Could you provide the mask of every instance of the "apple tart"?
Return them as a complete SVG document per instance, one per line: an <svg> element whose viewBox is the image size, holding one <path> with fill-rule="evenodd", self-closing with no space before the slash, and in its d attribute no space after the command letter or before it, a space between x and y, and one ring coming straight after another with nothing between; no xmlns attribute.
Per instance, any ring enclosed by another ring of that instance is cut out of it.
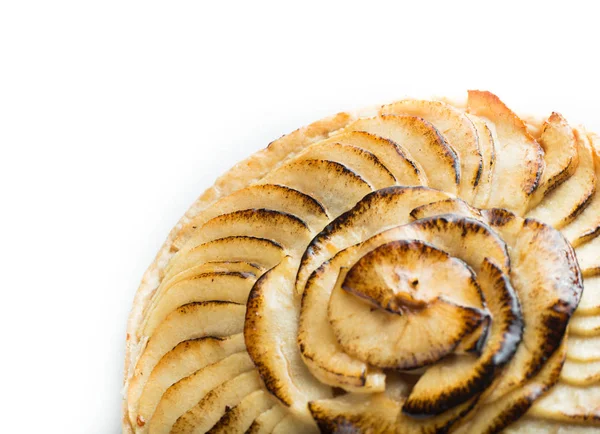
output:
<svg viewBox="0 0 600 434"><path fill-rule="evenodd" d="M465 102L407 99L361 113L342 113L286 135L231 169L197 200L171 233L138 289L128 325L123 426L126 433L308 433L312 432L403 433L600 433L600 138L554 113L545 119L521 118L490 92L470 91Z"/></svg>

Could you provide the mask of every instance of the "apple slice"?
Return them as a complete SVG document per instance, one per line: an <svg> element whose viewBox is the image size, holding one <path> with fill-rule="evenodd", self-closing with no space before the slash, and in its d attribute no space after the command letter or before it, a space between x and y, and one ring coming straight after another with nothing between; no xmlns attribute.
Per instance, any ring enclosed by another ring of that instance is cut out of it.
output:
<svg viewBox="0 0 600 434"><path fill-rule="evenodd" d="M212 219L202 226L194 238L200 244L233 236L251 236L271 240L291 251L303 251L313 235L304 221L293 215L266 209L249 209L222 215Z"/></svg>
<svg viewBox="0 0 600 434"><path fill-rule="evenodd" d="M496 156L491 193L488 203L488 207L506 208L521 215L526 211L530 197L538 187L544 168L543 151L541 147L529 133L523 121L492 93L484 91L468 91L468 112L484 118L492 122L488 125L493 125L497 139L496 144Z"/></svg>
<svg viewBox="0 0 600 434"><path fill-rule="evenodd" d="M348 168L357 174L376 189L384 188L396 184L396 178L379 159L376 155L371 152L352 145L337 143L319 143L310 147L296 158L301 159L320 159L337 162Z"/></svg>
<svg viewBox="0 0 600 434"><path fill-rule="evenodd" d="M477 132L480 149L482 156L482 173L478 185L476 189L475 196L471 202L475 206L481 208L486 208L490 197L493 179L493 170L496 159L495 141L492 132L484 120L475 116L465 113L473 123Z"/></svg>
<svg viewBox="0 0 600 434"><path fill-rule="evenodd" d="M408 99L383 106L379 112L383 115L410 115L422 118L431 123L443 136L458 155L460 161L461 181L459 188L459 196L468 200L472 200L483 173L483 159L476 128L471 120L464 113L450 105L439 101L432 101Z"/></svg>
<svg viewBox="0 0 600 434"><path fill-rule="evenodd" d="M576 247L575 251L579 265L584 276L595 276L600 274L600 236L596 236L596 237L577 247Z"/></svg>
<svg viewBox="0 0 600 434"><path fill-rule="evenodd" d="M584 316L600 314L600 275L596 275L594 276L584 278L584 291L576 311L578 315L586 315Z"/></svg>
<svg viewBox="0 0 600 434"><path fill-rule="evenodd" d="M579 159L579 163L576 170L572 176L563 182L546 195L543 201L528 212L527 217L534 218L550 225L557 229L562 228L581 214L590 203L596 191L596 178L592 148L585 133L576 130Z"/></svg>
<svg viewBox="0 0 600 434"><path fill-rule="evenodd" d="M296 338L298 331L298 317L300 302L293 289L294 274L297 268L297 260L287 256L281 263L262 276L253 287L248 299L244 332L247 349L259 372L268 390L288 406L299 411L304 409L308 400L331 396L331 389L321 383L312 376L302 361L296 343Z"/></svg>
<svg viewBox="0 0 600 434"><path fill-rule="evenodd" d="M203 368L235 353L246 350L242 333L223 338L207 337L182 342L164 356L157 364L153 370L144 388L139 400L137 420L146 421L150 420L162 396L169 387L184 378Z"/></svg>
<svg viewBox="0 0 600 434"><path fill-rule="evenodd" d="M506 428L503 432L505 434L522 434L541 433L564 434L597 434L598 428L593 426L587 426L572 424L559 423L555 421L550 421L531 418L522 418L514 424Z"/></svg>
<svg viewBox="0 0 600 434"><path fill-rule="evenodd" d="M600 335L600 315L584 316L577 315L577 310L574 315L571 319L569 327L569 333L574 335L585 336L596 336Z"/></svg>
<svg viewBox="0 0 600 434"><path fill-rule="evenodd" d="M209 272L185 280L181 280L174 284L169 286L153 309L146 313L143 331L144 336L151 336L156 328L170 312L183 305L194 302L211 301L228 301L240 304L245 304L250 290L257 278L254 274L234 272Z"/></svg>
<svg viewBox="0 0 600 434"><path fill-rule="evenodd" d="M435 127L428 122L418 117L406 116L383 115L377 117L360 119L346 127L343 131L363 131L391 140L407 149L411 156L420 163L424 170L430 186L454 194L460 182L460 162L455 152Z"/></svg>
<svg viewBox="0 0 600 434"><path fill-rule="evenodd" d="M594 424L600 429L600 385L582 387L564 384L559 383L543 397L535 403L529 412L529 415L536 417L564 422Z"/></svg>
<svg viewBox="0 0 600 434"><path fill-rule="evenodd" d="M534 403L538 399L557 382L565 359L566 345L562 344L546 362L536 376L526 382L523 386L513 390L497 399L488 396L475 410L468 421L457 430L455 434L468 434L473 433L489 434L502 432L503 429L523 416Z"/></svg>
<svg viewBox="0 0 600 434"><path fill-rule="evenodd" d="M539 186L531 198L530 203L530 207L537 205L554 189L574 174L579 163L577 139L573 130L566 120L559 114L555 112L545 121L539 141L544 151L544 156L545 168L540 181Z"/></svg>
<svg viewBox="0 0 600 434"><path fill-rule="evenodd" d="M290 413L285 406L275 404L271 409L270 409L258 416L252 423L246 432L246 434L270 434L278 423Z"/></svg>
<svg viewBox="0 0 600 434"><path fill-rule="evenodd" d="M324 262L332 257L338 252L375 234L389 228L408 223L410 210L420 205L448 198L446 193L425 187L390 187L372 193L363 198L356 206L332 222L310 242L303 256L296 283L297 292L302 293L308 277Z"/></svg>
<svg viewBox="0 0 600 434"><path fill-rule="evenodd" d="M436 415L465 402L488 388L499 372L512 358L521 339L523 328L519 303L515 292L507 278L498 268L486 260L478 276L478 280L492 318L489 334L479 357L467 356L458 356L443 360L428 369L416 383L403 407L403 412L415 416Z"/></svg>
<svg viewBox="0 0 600 434"><path fill-rule="evenodd" d="M600 336L587 337L575 336L570 336L568 344L567 358L570 360L582 362L589 362L600 361Z"/></svg>
<svg viewBox="0 0 600 434"><path fill-rule="evenodd" d="M274 406L276 400L269 394L262 390L256 390L242 399L239 404L227 411L219 420L208 432L213 434L245 433L257 417Z"/></svg>
<svg viewBox="0 0 600 434"><path fill-rule="evenodd" d="M223 337L242 332L244 324L245 305L230 302L208 301L187 304L170 313L155 331L140 356L135 367L133 376L130 382L128 392L128 402L132 405L138 401L142 391L152 371L162 357L170 351L178 344L184 341L208 336ZM136 408L130 407L129 411L130 415L136 413Z"/></svg>
<svg viewBox="0 0 600 434"><path fill-rule="evenodd" d="M224 382L232 379L245 372L254 372L254 366L246 351L233 354L213 364L207 366L186 377L169 387L160 400L149 423L150 434L169 434L176 421L210 392Z"/></svg>
<svg viewBox="0 0 600 434"><path fill-rule="evenodd" d="M420 164L414 160L414 159L406 149L391 140L361 131L351 131L334 135L321 143L338 143L355 146L374 154L379 160L392 174L396 180L397 184L406 186L419 185L428 185L426 176L424 171Z"/></svg>
<svg viewBox="0 0 600 434"><path fill-rule="evenodd" d="M437 216L445 214L454 214L481 220L483 220L481 213L478 209L472 207L466 202L461 199L453 198L443 200L434 202L416 207L410 212L410 216L415 220L423 219L429 217Z"/></svg>
<svg viewBox="0 0 600 434"><path fill-rule="evenodd" d="M163 282L166 282L178 274L200 264L216 261L242 261L256 264L262 268L271 268L278 263L285 255L282 246L273 241L266 239L247 236L233 236L208 242L189 249L183 249L177 252L166 267Z"/></svg>
<svg viewBox="0 0 600 434"><path fill-rule="evenodd" d="M561 372L561 382L576 386L589 386L600 382L600 361L581 362L567 359Z"/></svg>
<svg viewBox="0 0 600 434"><path fill-rule="evenodd" d="M319 159L292 160L292 161L271 172L259 182L264 183L279 184L298 190L315 199L324 206L330 218L334 218L351 207L367 194L372 191L372 187L358 175L340 163Z"/></svg>
<svg viewBox="0 0 600 434"><path fill-rule="evenodd" d="M242 402L244 398L261 388L260 376L256 370L251 370L241 374L234 378L224 382L209 392L194 406L183 415L178 418L171 431L172 434L206 433L222 418L224 414L228 413L235 407Z"/></svg>

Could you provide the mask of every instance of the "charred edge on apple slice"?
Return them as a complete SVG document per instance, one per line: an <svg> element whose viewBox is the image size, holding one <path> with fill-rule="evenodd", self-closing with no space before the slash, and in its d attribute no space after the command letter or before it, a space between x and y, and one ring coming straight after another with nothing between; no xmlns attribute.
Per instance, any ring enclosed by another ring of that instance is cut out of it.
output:
<svg viewBox="0 0 600 434"><path fill-rule="evenodd" d="M577 218L586 208L592 200L596 191L596 185L591 189L593 190L588 191L587 196L581 200L567 216L561 219L561 223L565 225L571 222Z"/></svg>
<svg viewBox="0 0 600 434"><path fill-rule="evenodd" d="M224 305L229 304L234 305L243 306L243 304L230 301L214 300L209 301L191 302L177 308L176 311L180 313L185 314L189 313L190 309L196 306L207 306Z"/></svg>
<svg viewBox="0 0 600 434"><path fill-rule="evenodd" d="M214 278L224 276L237 277L242 279L246 279L256 277L256 274L251 272L226 271L215 271L213 272L206 272L186 278L180 282L190 281L203 279L207 278L211 278L211 281L214 281Z"/></svg>
<svg viewBox="0 0 600 434"><path fill-rule="evenodd" d="M236 221L238 218L252 222L259 220L263 220L268 222L279 223L280 218L287 220L293 224L299 226L305 230L309 230L308 225L298 217L294 215L285 212L262 208L253 208L255 209L240 210L218 216L208 221L207 224L212 223L210 222L220 220L226 222L231 220Z"/></svg>
<svg viewBox="0 0 600 434"><path fill-rule="evenodd" d="M329 217L329 216L325 208L319 201L312 197L295 189L283 185L275 184L264 184L265 187L276 189L281 191L285 193L285 198L293 198L294 200L299 199L304 203L308 205L307 207L317 211L324 216Z"/></svg>
<svg viewBox="0 0 600 434"><path fill-rule="evenodd" d="M318 159L308 158L295 162L290 163L293 164L298 164L312 166L318 166L323 163L330 169L333 169L334 173L341 175L350 177L368 186L373 190L373 187L363 178L351 169L341 163L336 162L325 159Z"/></svg>
<svg viewBox="0 0 600 434"><path fill-rule="evenodd" d="M394 182L398 182L396 178L393 174L381 161L374 153L368 150L364 149L359 146L351 144L347 144L340 142L335 142L327 145L336 145L353 149L360 155L366 159L370 162L375 166L392 178ZM332 161L331 159L326 161Z"/></svg>
<svg viewBox="0 0 600 434"><path fill-rule="evenodd" d="M595 237L600 236L600 225L587 231L578 236L576 242L577 240L578 245L580 245L585 243L595 238Z"/></svg>
<svg viewBox="0 0 600 434"><path fill-rule="evenodd" d="M516 217L515 214L505 209L499 208L492 208L490 209L481 211L482 215L487 219L490 225L498 227L501 227L506 225L513 221Z"/></svg>

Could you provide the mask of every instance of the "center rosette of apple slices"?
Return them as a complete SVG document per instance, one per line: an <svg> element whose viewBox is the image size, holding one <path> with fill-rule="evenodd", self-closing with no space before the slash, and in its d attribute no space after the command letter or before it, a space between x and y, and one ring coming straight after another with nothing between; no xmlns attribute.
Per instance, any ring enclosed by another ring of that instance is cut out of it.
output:
<svg viewBox="0 0 600 434"><path fill-rule="evenodd" d="M335 335L342 348L349 354L375 367L406 370L427 366L453 353L465 338L475 332L482 333L484 328L480 326L489 319L482 294L473 272L464 262L426 243L416 240L400 240L384 244L365 255L348 270L342 269L329 301L328 316Z"/></svg>

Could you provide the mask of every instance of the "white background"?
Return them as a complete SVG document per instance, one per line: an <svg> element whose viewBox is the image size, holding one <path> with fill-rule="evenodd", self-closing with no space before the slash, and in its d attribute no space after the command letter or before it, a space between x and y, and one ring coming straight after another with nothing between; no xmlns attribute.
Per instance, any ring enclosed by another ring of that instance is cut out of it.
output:
<svg viewBox="0 0 600 434"><path fill-rule="evenodd" d="M2 413L0 432L119 433L120 395L126 319L138 282L172 226L199 194L230 166L284 133L334 112L384 102L406 95L459 94L470 88L491 89L511 106L540 113L558 110L574 122L583 122L600 132L600 29L592 1L435 3L423 2L290 3L174 1L31 2L14 0L0 3L0 125L1 337Z"/></svg>

